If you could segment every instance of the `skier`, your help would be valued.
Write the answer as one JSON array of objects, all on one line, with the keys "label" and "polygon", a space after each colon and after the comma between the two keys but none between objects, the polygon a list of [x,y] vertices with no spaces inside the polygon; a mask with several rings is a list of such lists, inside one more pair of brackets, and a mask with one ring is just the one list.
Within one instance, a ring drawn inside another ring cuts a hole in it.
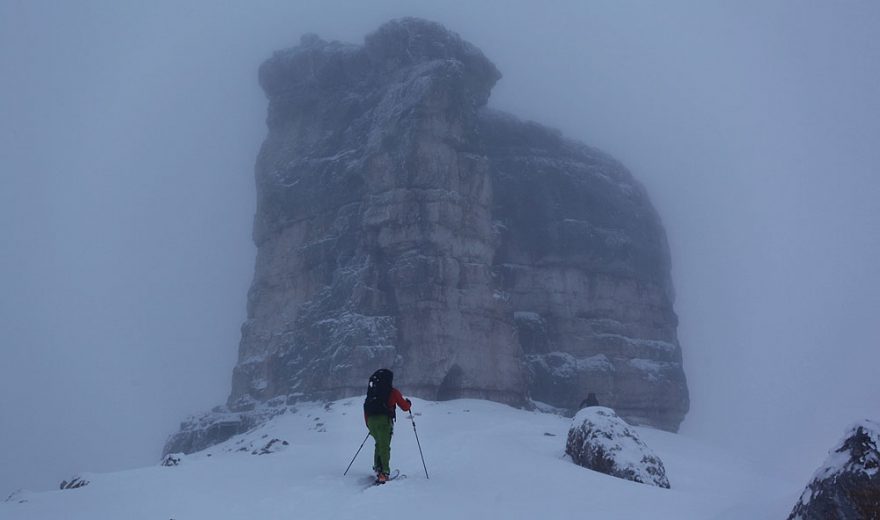
[{"label": "skier", "polygon": [[411,401],[403,397],[400,391],[392,386],[393,374],[390,369],[378,369],[370,378],[366,398],[364,404],[364,418],[370,434],[375,439],[374,461],[373,470],[377,473],[377,483],[384,483],[389,479],[390,469],[390,446],[394,422],[396,418],[396,407],[398,406],[405,412],[410,410],[412,405]]}]

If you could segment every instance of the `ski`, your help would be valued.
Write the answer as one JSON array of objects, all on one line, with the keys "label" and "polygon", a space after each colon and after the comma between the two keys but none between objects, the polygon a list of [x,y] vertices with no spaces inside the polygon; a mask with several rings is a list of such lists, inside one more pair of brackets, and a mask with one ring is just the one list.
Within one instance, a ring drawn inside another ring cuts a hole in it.
[{"label": "ski", "polygon": [[394,480],[401,477],[406,477],[403,475],[401,475],[399,470],[395,469],[390,473],[385,481],[379,481],[378,478],[374,481],[374,485],[381,485]]},{"label": "ski", "polygon": [[388,479],[384,482],[379,482],[374,475],[364,479],[369,481],[364,483],[367,484],[365,489],[382,485],[385,483],[406,478],[406,474],[401,474],[399,470],[393,470]]}]

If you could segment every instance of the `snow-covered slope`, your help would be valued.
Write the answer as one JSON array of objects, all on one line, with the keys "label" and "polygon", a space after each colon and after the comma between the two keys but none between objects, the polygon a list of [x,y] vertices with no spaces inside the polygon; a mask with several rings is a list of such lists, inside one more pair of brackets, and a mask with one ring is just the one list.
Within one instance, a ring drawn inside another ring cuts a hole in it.
[{"label": "snow-covered slope", "polygon": [[[664,461],[672,489],[663,489],[611,477],[576,466],[563,454],[570,420],[553,414],[523,411],[487,401],[463,400],[440,402],[414,401],[415,420],[430,478],[425,476],[411,422],[400,413],[392,445],[392,467],[400,469],[408,478],[378,487],[371,486],[372,439],[368,439],[347,477],[342,474],[366,434],[359,397],[326,404],[303,404],[257,429],[204,451],[184,457],[178,467],[157,466],[113,473],[84,475],[91,484],[80,489],[18,494],[15,500],[0,503],[0,518],[53,520],[148,519],[374,519],[447,520],[451,518],[487,518],[704,519],[783,519],[799,496],[798,483],[772,481],[740,460],[684,436],[638,427],[638,434]],[[276,438],[289,443],[274,442],[270,454],[253,455]]]}]

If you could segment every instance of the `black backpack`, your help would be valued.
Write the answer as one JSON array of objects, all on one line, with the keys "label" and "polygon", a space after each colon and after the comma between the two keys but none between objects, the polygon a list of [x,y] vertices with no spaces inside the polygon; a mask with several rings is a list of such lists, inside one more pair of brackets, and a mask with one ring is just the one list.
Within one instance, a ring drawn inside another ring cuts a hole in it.
[{"label": "black backpack", "polygon": [[366,415],[387,415],[390,417],[392,413],[387,404],[392,391],[392,387],[393,373],[388,369],[379,369],[370,376],[368,385],[367,394],[364,404],[364,411]]}]

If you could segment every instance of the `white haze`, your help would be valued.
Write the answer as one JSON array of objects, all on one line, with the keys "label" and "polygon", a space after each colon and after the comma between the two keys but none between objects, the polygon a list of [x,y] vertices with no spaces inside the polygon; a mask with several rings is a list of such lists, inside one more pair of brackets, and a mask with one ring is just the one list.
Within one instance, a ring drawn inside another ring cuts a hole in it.
[{"label": "white haze", "polygon": [[681,431],[767,462],[767,469],[804,482],[848,423],[863,417],[880,418],[880,271],[877,266],[880,249],[880,94],[880,5],[870,2],[552,2],[338,2],[53,2],[1,0],[0,5],[0,463],[0,494],[19,487],[47,489],[78,471],[102,471],[155,463],[164,440],[186,415],[225,402],[255,254],[249,232],[256,201],[251,168],[264,133],[265,100],[256,83],[256,66],[276,49],[293,46],[305,32],[356,43],[390,17],[419,16],[441,22],[481,48],[504,74],[489,104],[551,126],[617,156],[644,182],[663,218],[672,249],[681,339],[693,405]]}]

